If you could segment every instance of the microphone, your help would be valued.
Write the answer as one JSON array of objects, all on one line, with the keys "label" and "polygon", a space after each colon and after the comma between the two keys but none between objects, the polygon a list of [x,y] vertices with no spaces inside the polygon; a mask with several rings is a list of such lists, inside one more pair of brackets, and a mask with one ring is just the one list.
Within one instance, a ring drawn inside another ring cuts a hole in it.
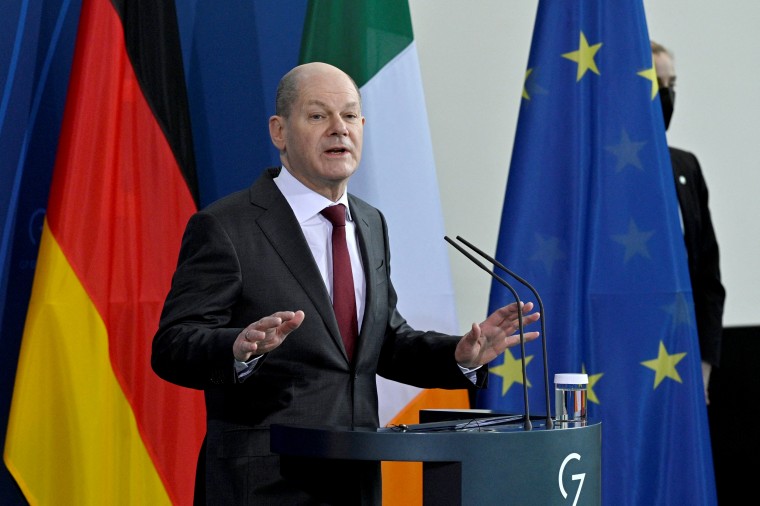
[{"label": "microphone", "polygon": [[546,413],[546,422],[547,428],[553,428],[553,421],[551,417],[550,404],[550,394],[548,370],[545,324],[545,313],[543,303],[536,289],[524,279],[509,269],[496,259],[491,257],[481,250],[460,236],[456,239],[463,243],[484,258],[506,272],[530,290],[536,298],[539,306],[542,343],[542,352],[545,389]]},{"label": "microphone", "polygon": [[489,269],[482,263],[458,244],[456,243],[447,236],[443,238],[479,267],[488,273],[501,284],[507,288],[513,295],[517,304],[518,323],[521,351],[521,363],[523,382],[524,406],[525,415],[524,430],[528,431],[532,430],[532,423],[530,419],[529,409],[525,355],[525,342],[523,320],[521,304],[517,293],[512,286],[499,276]]}]

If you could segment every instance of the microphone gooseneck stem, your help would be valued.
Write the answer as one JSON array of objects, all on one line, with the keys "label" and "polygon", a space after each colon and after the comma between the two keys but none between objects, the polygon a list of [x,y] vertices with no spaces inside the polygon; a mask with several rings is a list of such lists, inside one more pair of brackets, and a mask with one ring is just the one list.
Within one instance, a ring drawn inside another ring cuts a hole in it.
[{"label": "microphone gooseneck stem", "polygon": [[550,394],[547,353],[545,323],[546,317],[542,300],[536,289],[531,284],[498,261],[490,256],[468,241],[460,236],[456,236],[457,239],[484,258],[510,275],[530,290],[536,298],[541,316],[540,321],[541,330],[542,352],[545,392],[546,414],[546,422],[547,428],[553,428],[553,421],[551,416],[550,399]]},{"label": "microphone gooseneck stem", "polygon": [[525,420],[524,425],[524,430],[528,431],[532,430],[532,423],[530,418],[527,385],[527,378],[525,356],[525,345],[524,330],[522,310],[522,304],[517,293],[512,286],[499,276],[492,271],[459,245],[453,241],[447,236],[443,238],[479,267],[488,273],[511,292],[515,299],[518,313],[518,323],[521,351],[521,361],[523,384]]}]

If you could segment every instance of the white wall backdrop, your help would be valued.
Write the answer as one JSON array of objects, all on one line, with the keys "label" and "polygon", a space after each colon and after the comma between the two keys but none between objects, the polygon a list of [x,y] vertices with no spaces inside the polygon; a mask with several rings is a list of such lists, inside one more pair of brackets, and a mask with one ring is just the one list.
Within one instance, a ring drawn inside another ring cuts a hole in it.
[{"label": "white wall backdrop", "polygon": [[[710,205],[721,251],[721,266],[727,297],[724,322],[726,326],[760,325],[760,157],[757,153],[760,137],[760,1],[740,0],[718,3],[706,0],[644,0],[650,36],[674,51],[678,82],[674,116],[668,132],[669,144],[692,151],[699,157],[710,191]],[[523,82],[538,0],[409,0],[418,50],[442,201],[446,235],[461,235],[491,254],[495,250]],[[450,247],[450,256],[458,317],[463,332],[486,315],[491,279]]]}]

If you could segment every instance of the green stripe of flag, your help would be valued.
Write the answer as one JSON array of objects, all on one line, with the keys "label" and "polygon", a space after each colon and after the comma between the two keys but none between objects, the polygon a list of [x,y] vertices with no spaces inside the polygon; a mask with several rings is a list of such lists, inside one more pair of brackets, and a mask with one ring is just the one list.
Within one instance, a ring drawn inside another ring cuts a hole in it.
[{"label": "green stripe of flag", "polygon": [[411,17],[407,0],[311,0],[308,5],[300,56],[301,63],[320,61],[335,65],[350,75],[360,88],[367,83],[375,74],[413,41]]}]

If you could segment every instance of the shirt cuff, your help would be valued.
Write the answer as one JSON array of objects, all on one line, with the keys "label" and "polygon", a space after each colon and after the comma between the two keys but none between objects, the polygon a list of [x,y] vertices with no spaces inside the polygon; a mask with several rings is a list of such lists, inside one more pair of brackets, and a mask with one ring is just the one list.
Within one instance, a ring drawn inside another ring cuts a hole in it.
[{"label": "shirt cuff", "polygon": [[476,371],[483,366],[478,366],[474,368],[467,368],[457,364],[460,369],[465,376],[475,385],[477,381],[477,376]]},{"label": "shirt cuff", "polygon": [[247,362],[239,361],[236,358],[234,361],[234,365],[238,380],[241,381],[248,377],[253,371],[257,363],[261,356],[257,356]]}]

